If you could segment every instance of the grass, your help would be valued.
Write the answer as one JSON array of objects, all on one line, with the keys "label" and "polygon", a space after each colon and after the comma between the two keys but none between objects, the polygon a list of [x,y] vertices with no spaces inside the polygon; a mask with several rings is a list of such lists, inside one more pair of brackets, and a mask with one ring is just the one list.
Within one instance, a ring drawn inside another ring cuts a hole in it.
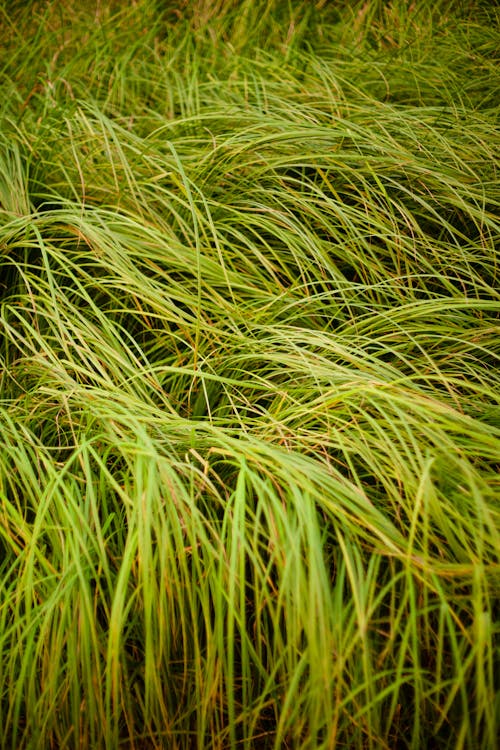
[{"label": "grass", "polygon": [[497,13],[486,3],[358,3],[177,1],[164,10],[154,1],[78,3],[51,1],[30,4],[4,2],[0,12],[0,359],[0,748],[179,749],[496,748],[499,710],[499,290]]}]

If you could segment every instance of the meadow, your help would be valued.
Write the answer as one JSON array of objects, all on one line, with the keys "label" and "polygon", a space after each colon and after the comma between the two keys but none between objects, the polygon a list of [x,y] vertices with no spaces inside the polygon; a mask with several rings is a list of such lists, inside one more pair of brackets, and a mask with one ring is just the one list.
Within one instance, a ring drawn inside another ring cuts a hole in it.
[{"label": "meadow", "polygon": [[237,0],[2,1],[0,14],[0,748],[7,750],[336,750],[495,749],[499,733],[500,457],[499,11],[489,2]]}]

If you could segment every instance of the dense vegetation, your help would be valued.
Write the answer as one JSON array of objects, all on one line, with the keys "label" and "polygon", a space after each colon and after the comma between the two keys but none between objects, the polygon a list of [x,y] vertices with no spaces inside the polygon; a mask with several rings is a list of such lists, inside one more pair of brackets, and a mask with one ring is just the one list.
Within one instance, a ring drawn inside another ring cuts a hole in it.
[{"label": "dense vegetation", "polygon": [[489,3],[261,0],[94,1],[55,0],[31,3],[3,2],[0,19],[0,748],[196,749],[495,748],[500,710],[498,667],[500,406],[499,401],[499,115],[498,16]]}]

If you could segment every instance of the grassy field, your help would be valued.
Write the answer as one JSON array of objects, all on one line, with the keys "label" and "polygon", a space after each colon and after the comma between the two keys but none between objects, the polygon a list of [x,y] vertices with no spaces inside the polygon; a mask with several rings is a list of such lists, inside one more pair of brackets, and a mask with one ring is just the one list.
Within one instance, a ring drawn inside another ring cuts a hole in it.
[{"label": "grassy field", "polygon": [[499,730],[500,372],[499,15],[487,2],[179,0],[4,2],[0,4],[0,743],[1,749],[212,750],[456,749],[495,750]]}]

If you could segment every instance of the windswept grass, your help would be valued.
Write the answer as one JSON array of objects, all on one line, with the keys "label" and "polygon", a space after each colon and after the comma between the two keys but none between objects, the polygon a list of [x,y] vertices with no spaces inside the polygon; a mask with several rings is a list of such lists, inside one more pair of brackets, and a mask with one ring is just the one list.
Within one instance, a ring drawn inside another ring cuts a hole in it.
[{"label": "windswept grass", "polygon": [[0,748],[215,749],[446,748],[495,749],[500,711],[498,642],[499,626],[499,237],[497,16],[480,2],[465,13],[461,3],[325,3],[180,0],[161,12],[162,3],[66,3],[2,4],[0,139]]}]

